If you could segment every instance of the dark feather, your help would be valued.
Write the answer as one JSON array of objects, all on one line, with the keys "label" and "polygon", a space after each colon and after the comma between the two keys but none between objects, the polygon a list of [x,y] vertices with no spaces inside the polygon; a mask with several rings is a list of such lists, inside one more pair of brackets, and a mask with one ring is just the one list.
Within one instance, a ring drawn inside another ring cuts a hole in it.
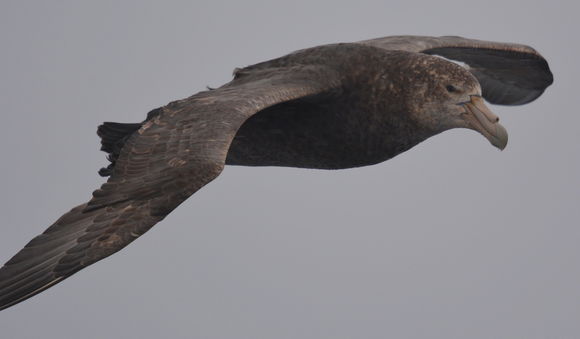
[{"label": "dark feather", "polygon": [[[424,54],[435,52],[471,62],[489,100],[505,104],[520,104],[534,99],[552,82],[546,61],[532,48],[456,38],[392,37],[362,43],[327,45],[299,51],[280,58],[236,70],[234,80],[222,87],[199,93],[151,111],[143,123],[129,124],[106,122],[96,130],[112,164],[100,171],[100,175],[110,175],[106,183],[94,191],[90,200],[66,213],[40,235],[33,239],[0,269],[0,310],[20,302],[50,287],[82,269],[120,250],[143,234],[189,197],[220,174],[225,164],[270,165],[323,168],[343,168],[367,165],[383,161],[405,151],[435,133],[409,118],[409,111],[418,103],[401,100],[417,82],[424,83],[429,79],[426,72],[404,73],[401,68],[427,64],[438,65],[440,74],[457,72],[477,85],[469,72],[446,61]],[[502,64],[508,65],[511,69],[503,69]]]},{"label": "dark feather", "polygon": [[105,168],[101,168],[98,173],[102,176],[110,176],[114,167],[116,159],[118,158],[120,151],[129,137],[141,127],[141,123],[127,123],[105,122],[97,128],[97,134],[101,139],[101,150],[108,153],[107,158],[111,163]]},{"label": "dark feather", "polygon": [[546,61],[541,54],[531,47],[519,44],[494,42],[464,38],[455,36],[432,37],[426,36],[393,36],[363,41],[359,43],[389,50],[397,50],[434,55],[438,55],[467,64],[472,74],[477,78],[481,85],[484,98],[493,104],[510,105],[520,105],[531,102],[540,96],[549,85],[553,84],[553,76]]},{"label": "dark feather", "polygon": [[99,127],[98,134],[102,139],[103,149],[109,153],[114,165],[106,173],[111,175],[107,182],[94,192],[91,200],[66,213],[43,233],[32,240],[0,269],[0,311],[45,290],[80,270],[120,250],[147,231],[197,190],[215,178],[223,169],[228,148],[238,128],[248,117],[265,108],[280,102],[324,91],[336,83],[331,74],[321,67],[317,72],[321,81],[305,82],[308,78],[305,73],[281,68],[265,77],[258,75],[241,83],[227,85],[209,92],[202,92],[190,98],[171,103],[148,114],[148,119],[142,124],[105,123]]}]

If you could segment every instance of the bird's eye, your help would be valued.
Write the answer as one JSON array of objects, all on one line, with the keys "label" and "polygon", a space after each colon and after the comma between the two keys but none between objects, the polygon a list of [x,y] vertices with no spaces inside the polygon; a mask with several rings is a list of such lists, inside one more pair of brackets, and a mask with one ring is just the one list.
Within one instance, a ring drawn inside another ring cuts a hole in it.
[{"label": "bird's eye", "polygon": [[456,92],[458,91],[456,87],[452,85],[447,85],[446,87],[447,91],[451,93]]}]

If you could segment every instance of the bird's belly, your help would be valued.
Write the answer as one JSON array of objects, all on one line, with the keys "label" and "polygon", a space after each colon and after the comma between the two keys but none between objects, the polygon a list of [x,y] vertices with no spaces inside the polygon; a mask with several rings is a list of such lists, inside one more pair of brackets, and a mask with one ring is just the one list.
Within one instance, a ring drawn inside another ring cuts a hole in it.
[{"label": "bird's belly", "polygon": [[365,120],[362,112],[349,112],[344,110],[338,111],[339,107],[324,107],[298,102],[293,102],[275,106],[258,113],[247,120],[239,130],[231,144],[225,164],[251,166],[276,166],[327,169],[335,169],[357,167],[375,164],[388,159],[410,148],[415,144],[401,144],[395,135],[383,133],[380,128]]}]

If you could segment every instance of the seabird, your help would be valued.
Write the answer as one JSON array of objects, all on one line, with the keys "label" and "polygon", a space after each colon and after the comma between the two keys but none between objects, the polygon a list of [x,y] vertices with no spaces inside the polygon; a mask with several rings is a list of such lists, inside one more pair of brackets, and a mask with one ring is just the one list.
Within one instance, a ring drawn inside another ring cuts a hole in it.
[{"label": "seabird", "polygon": [[0,269],[0,310],[12,306],[52,286],[84,268],[120,250],[151,228],[191,195],[218,176],[226,164],[252,166],[282,166],[323,169],[340,169],[376,164],[396,156],[432,136],[453,128],[467,128],[479,132],[496,148],[505,149],[508,137],[506,130],[484,102],[502,105],[521,105],[536,100],[553,81],[547,61],[533,48],[518,44],[490,42],[456,37],[394,36],[352,43],[333,44],[304,49],[276,59],[235,70],[233,80],[218,88],[202,92],[151,111],[142,123],[104,123],[97,128],[103,151],[108,153],[110,165],[98,172],[109,179],[85,202],[62,216],[43,233],[32,240]]}]

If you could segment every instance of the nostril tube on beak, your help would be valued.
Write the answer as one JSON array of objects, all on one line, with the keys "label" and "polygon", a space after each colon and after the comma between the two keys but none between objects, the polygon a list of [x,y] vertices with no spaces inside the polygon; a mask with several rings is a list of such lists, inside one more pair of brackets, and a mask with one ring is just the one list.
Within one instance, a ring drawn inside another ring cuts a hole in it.
[{"label": "nostril tube on beak", "polygon": [[500,119],[499,118],[499,117],[492,112],[484,105],[482,97],[478,96],[471,96],[471,103],[478,107],[480,111],[486,118],[489,122],[494,123],[498,123]]},{"label": "nostril tube on beak", "polygon": [[488,120],[492,123],[498,123],[500,119],[499,118],[499,117],[490,111],[488,110],[484,110],[486,111],[482,111]]}]

